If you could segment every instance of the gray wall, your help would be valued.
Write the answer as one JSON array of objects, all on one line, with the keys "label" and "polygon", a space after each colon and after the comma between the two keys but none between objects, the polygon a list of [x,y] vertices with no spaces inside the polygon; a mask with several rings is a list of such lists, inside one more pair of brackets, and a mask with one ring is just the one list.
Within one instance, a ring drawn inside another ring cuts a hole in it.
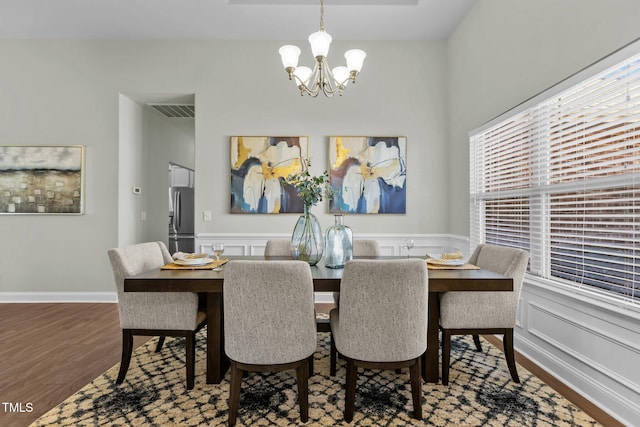
[{"label": "gray wall", "polygon": [[[452,191],[468,195],[468,132],[632,41],[640,36],[637,19],[640,15],[640,2],[633,0],[545,0],[525,1],[503,0],[479,0],[448,42],[449,98],[449,174]],[[640,377],[636,364],[640,358],[640,332],[637,327],[640,311],[638,307],[620,307],[586,293],[533,278],[526,278],[519,304],[515,344],[518,351],[626,425],[640,425]],[[450,198],[451,232],[467,236],[469,227],[468,197]]]},{"label": "gray wall", "polygon": [[[408,138],[408,191],[407,214],[390,216],[355,216],[349,222],[356,233],[378,232],[401,233],[443,233],[448,229],[448,193],[441,183],[446,171],[447,130],[446,125],[446,42],[334,42],[329,56],[337,61],[350,46],[360,46],[369,53],[359,82],[349,87],[344,96],[331,99],[302,97],[283,71],[277,51],[282,42],[129,41],[84,41],[0,40],[3,62],[0,73],[0,138],[5,145],[43,144],[47,145],[86,144],[86,214],[81,216],[0,216],[0,292],[112,292],[114,288],[106,249],[150,236],[137,221],[142,201],[131,195],[131,186],[142,179],[135,163],[146,161],[143,147],[120,142],[145,140],[144,112],[121,94],[196,94],[195,138],[196,144],[196,231],[200,233],[239,232],[291,232],[295,215],[253,216],[229,214],[229,135],[309,135],[314,174],[327,168],[328,135],[402,135]],[[333,222],[323,204],[313,209],[325,227]],[[202,222],[202,210],[212,210],[213,222]],[[120,114],[125,110],[132,114],[126,119]],[[34,255],[38,266],[33,269]]]},{"label": "gray wall", "polygon": [[[480,0],[448,42],[347,42],[336,40],[329,58],[336,58],[350,46],[360,46],[369,53],[361,77],[343,96],[331,99],[300,97],[282,69],[277,53],[278,42],[132,41],[58,41],[0,40],[4,66],[0,70],[0,138],[3,144],[87,144],[86,215],[78,217],[42,216],[0,216],[0,230],[4,243],[0,249],[0,291],[113,291],[104,250],[118,244],[118,189],[119,93],[196,93],[197,231],[202,233],[279,231],[289,232],[293,217],[228,215],[229,135],[309,135],[315,173],[327,167],[327,135],[404,135],[408,137],[408,212],[406,216],[358,216],[350,223],[355,232],[428,233],[451,232],[463,235],[468,234],[468,131],[633,39],[638,32],[635,20],[640,11],[640,3],[632,0],[540,0],[534,1]],[[30,269],[25,262],[34,253],[46,255],[38,260],[39,269]],[[332,222],[323,205],[315,208],[325,227]],[[202,222],[202,210],[213,210],[214,222]],[[77,267],[68,269],[68,259]]]},{"label": "gray wall", "polygon": [[[214,72],[226,79],[224,95],[200,96],[206,89],[198,89],[196,97],[196,170],[198,182],[196,202],[196,229],[200,232],[256,233],[261,232],[291,232],[296,218],[289,215],[246,216],[229,214],[229,135],[303,135],[309,137],[312,174],[318,174],[328,167],[328,140],[331,135],[389,136],[399,135],[408,137],[407,156],[407,179],[408,195],[406,215],[368,216],[363,215],[350,217],[348,221],[355,233],[383,232],[444,232],[448,226],[446,209],[435,208],[449,201],[446,189],[438,184],[446,166],[442,161],[446,154],[446,54],[444,43],[412,42],[355,42],[347,44],[338,41],[332,44],[330,56],[339,56],[351,46],[359,46],[368,52],[364,68],[356,83],[348,86],[343,96],[329,99],[320,96],[315,99],[301,96],[282,68],[275,53],[280,43],[258,43],[252,42],[227,44],[217,52]],[[312,209],[324,227],[333,224],[333,217],[327,213],[327,204],[321,204]],[[246,74],[233,65],[241,55],[245,60]],[[213,222],[202,222],[202,213],[205,209],[213,212]],[[300,61],[310,64],[308,53]]]},{"label": "gray wall", "polygon": [[[468,195],[469,180],[468,161],[468,132],[569,76],[640,36],[638,21],[640,14],[640,2],[632,0],[479,0],[471,10],[448,41],[449,109],[449,141],[448,148],[450,185],[456,193]],[[451,232],[468,236],[469,224],[469,208],[468,197],[450,197]]]}]

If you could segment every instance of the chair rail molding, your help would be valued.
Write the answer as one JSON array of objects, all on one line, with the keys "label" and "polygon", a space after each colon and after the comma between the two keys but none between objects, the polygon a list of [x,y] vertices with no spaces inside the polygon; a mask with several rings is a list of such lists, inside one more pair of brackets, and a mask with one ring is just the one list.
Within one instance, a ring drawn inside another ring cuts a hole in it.
[{"label": "chair rail molding", "polygon": [[[428,253],[433,254],[440,253],[443,247],[455,247],[461,250],[465,257],[469,257],[469,237],[447,234],[413,234],[409,233],[395,234],[385,234],[369,233],[356,235],[353,240],[364,239],[376,240],[379,244],[383,256],[399,256],[406,255],[407,251],[403,246],[403,242],[408,239],[414,239],[414,246],[410,251],[410,256],[424,256]],[[258,256],[263,255],[267,240],[273,239],[290,239],[292,234],[276,233],[245,234],[229,233],[197,233],[196,238],[196,247],[199,252],[212,253],[212,243],[225,243],[225,255],[248,256]],[[317,292],[315,296],[316,303],[333,303],[332,293]]]},{"label": "chair rail molding", "polygon": [[[411,256],[424,256],[428,253],[437,253],[444,247],[455,247],[461,250],[464,256],[469,257],[469,237],[447,234],[386,234],[368,233],[355,235],[353,240],[364,239],[370,239],[378,241],[383,255],[388,256],[397,256],[406,255],[406,250],[403,246],[403,242],[407,239],[414,239],[414,246],[410,251]],[[196,238],[196,247],[201,252],[209,253],[213,250],[210,246],[214,243],[225,243],[225,255],[242,255],[246,256],[263,255],[267,240],[274,239],[290,239],[292,234],[276,233],[245,234],[235,233],[197,233]]]}]

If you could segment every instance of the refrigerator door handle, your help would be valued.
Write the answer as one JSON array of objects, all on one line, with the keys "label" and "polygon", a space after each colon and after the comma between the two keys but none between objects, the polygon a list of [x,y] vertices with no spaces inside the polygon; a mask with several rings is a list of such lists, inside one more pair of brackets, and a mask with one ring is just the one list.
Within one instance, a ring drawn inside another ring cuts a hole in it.
[{"label": "refrigerator door handle", "polygon": [[175,221],[176,227],[178,230],[181,226],[181,196],[180,192],[176,192],[175,203],[176,204],[174,214]]}]

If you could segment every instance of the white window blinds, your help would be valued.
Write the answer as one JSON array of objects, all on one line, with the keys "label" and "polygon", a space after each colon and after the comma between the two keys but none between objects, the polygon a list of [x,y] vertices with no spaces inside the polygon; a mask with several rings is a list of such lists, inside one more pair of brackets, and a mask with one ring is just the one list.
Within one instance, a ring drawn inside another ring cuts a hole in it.
[{"label": "white window blinds", "polygon": [[631,303],[640,303],[640,136],[640,54],[636,54],[564,90],[536,97],[536,102],[511,115],[507,114],[489,127],[470,134],[470,169],[471,237],[472,245],[484,242],[525,249],[531,254],[530,273],[560,283],[604,292]]}]

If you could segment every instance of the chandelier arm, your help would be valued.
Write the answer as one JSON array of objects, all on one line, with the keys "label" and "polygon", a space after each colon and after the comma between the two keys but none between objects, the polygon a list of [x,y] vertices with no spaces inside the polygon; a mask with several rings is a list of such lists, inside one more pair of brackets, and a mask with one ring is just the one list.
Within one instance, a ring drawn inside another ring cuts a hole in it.
[{"label": "chandelier arm", "polygon": [[307,94],[313,97],[317,97],[320,92],[319,87],[320,89],[319,82],[321,69],[320,65],[316,58],[313,70],[310,77],[308,81],[311,87],[304,85]]},{"label": "chandelier arm", "polygon": [[321,61],[322,79],[322,92],[328,97],[332,97],[336,92],[342,95],[342,91],[344,87],[339,84],[336,84],[336,80],[331,70],[327,59],[323,57]]}]

